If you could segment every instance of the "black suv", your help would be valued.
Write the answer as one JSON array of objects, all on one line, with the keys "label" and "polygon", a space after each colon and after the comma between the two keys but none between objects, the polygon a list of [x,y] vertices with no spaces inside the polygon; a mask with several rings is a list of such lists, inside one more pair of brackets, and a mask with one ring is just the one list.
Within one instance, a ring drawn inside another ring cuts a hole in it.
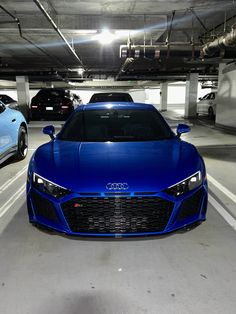
[{"label": "black suv", "polygon": [[48,88],[46,89],[42,89],[32,98],[31,103],[31,118],[34,120],[38,119],[51,117],[60,118],[66,119],[74,110],[78,106],[82,103],[79,96],[72,93],[68,90],[57,88]]},{"label": "black suv", "polygon": [[129,93],[125,93],[115,92],[111,92],[109,93],[97,93],[93,94],[89,102],[89,103],[104,102],[133,102],[133,100]]}]

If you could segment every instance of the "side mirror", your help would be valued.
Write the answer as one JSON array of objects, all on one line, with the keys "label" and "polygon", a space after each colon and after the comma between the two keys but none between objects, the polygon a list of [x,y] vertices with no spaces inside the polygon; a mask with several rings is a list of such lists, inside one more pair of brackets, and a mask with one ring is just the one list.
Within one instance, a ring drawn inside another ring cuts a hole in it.
[{"label": "side mirror", "polygon": [[54,138],[55,129],[53,125],[49,125],[43,128],[43,133],[49,135],[52,140],[54,140],[55,136]]},{"label": "side mirror", "polygon": [[181,135],[181,134],[190,132],[190,130],[191,130],[189,126],[185,124],[178,124],[176,134],[177,132],[177,136],[180,137]]},{"label": "side mirror", "polygon": [[202,100],[202,97],[199,97],[198,100]]}]

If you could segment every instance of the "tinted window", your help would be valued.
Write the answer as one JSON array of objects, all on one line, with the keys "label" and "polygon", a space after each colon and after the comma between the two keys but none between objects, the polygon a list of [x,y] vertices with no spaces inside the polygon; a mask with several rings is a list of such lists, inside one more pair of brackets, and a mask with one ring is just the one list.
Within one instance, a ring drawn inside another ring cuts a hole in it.
[{"label": "tinted window", "polygon": [[155,111],[145,110],[119,110],[110,109],[106,110],[90,110],[78,112],[69,120],[60,134],[58,139],[73,141],[98,142],[112,141],[113,142],[145,141],[166,139],[173,136],[170,129],[159,114]]},{"label": "tinted window", "polygon": [[2,113],[5,109],[5,108],[4,104],[0,101],[0,113]]},{"label": "tinted window", "polygon": [[207,94],[201,99],[205,99],[204,100],[210,99],[211,95],[212,94]]},{"label": "tinted window", "polygon": [[90,100],[90,103],[101,102],[118,102],[116,101],[125,102],[133,102],[133,100],[131,96],[127,93],[97,93],[92,96]]},{"label": "tinted window", "polygon": [[5,104],[7,104],[14,101],[12,98],[7,95],[0,95],[0,100]]},{"label": "tinted window", "polygon": [[50,89],[48,90],[42,90],[38,92],[37,96],[40,97],[44,98],[45,97],[61,97],[65,95],[65,91],[64,90]]}]

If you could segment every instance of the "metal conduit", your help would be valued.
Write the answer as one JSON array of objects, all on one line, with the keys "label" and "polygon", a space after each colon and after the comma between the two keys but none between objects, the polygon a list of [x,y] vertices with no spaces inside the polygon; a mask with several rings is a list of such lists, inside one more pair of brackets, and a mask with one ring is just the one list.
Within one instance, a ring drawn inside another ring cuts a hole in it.
[{"label": "metal conduit", "polygon": [[[56,60],[57,63],[64,68],[67,68],[64,64],[59,61],[55,56],[53,57],[46,52],[40,47],[36,44],[24,36],[22,32],[21,24],[19,19],[1,5],[0,4],[0,9],[1,9],[14,20],[10,22],[12,23],[16,23],[17,25],[20,37],[36,48],[38,49],[50,59],[54,61]],[[9,23],[9,21],[5,21],[4,23]]]},{"label": "metal conduit", "polygon": [[80,65],[84,67],[81,58],[79,56],[71,46],[65,37],[57,26],[56,24],[47,12],[45,8],[43,6],[39,0],[34,0],[35,3],[52,26],[61,38],[65,43],[68,49],[73,56],[78,62],[79,60]]}]

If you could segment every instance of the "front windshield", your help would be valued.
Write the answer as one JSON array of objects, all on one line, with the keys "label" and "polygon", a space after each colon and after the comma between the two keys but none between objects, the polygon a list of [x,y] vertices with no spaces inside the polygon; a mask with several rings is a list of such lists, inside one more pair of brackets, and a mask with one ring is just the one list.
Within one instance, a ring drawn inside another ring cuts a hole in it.
[{"label": "front windshield", "polygon": [[173,135],[170,129],[159,114],[155,111],[147,110],[121,110],[110,109],[106,110],[86,110],[75,113],[65,126],[59,135],[58,138],[62,140],[72,141],[95,142],[104,142],[108,141],[115,142],[144,141],[149,141],[166,139],[172,137]]}]

